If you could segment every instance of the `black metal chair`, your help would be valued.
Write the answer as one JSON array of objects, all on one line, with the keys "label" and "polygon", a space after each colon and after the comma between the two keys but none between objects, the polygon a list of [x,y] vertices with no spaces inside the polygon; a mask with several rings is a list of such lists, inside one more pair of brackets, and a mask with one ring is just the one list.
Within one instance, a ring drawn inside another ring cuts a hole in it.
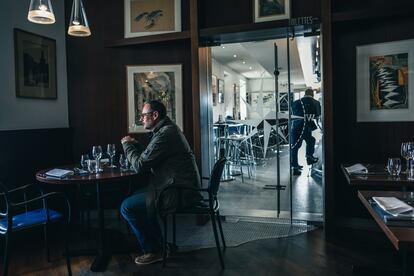
[{"label": "black metal chair", "polygon": [[216,221],[217,219],[224,250],[226,245],[220,219],[219,206],[217,195],[219,189],[220,181],[226,161],[226,158],[220,158],[215,164],[211,173],[210,178],[202,178],[210,180],[206,189],[198,189],[182,187],[167,187],[161,191],[159,199],[159,210],[163,210],[162,207],[163,197],[168,189],[176,189],[180,192],[183,190],[194,190],[208,194],[208,198],[196,206],[186,207],[185,208],[178,206],[175,210],[161,214],[164,226],[163,253],[163,267],[165,267],[167,254],[167,220],[169,215],[172,215],[173,221],[173,246],[176,247],[176,214],[181,214],[210,215],[217,249],[222,269],[224,269],[224,263],[220,246],[220,243],[217,230]]},{"label": "black metal chair", "polygon": [[[47,237],[48,227],[49,223],[64,222],[65,252],[68,274],[72,275],[70,263],[70,258],[68,250],[68,234],[67,229],[70,222],[71,212],[70,203],[64,194],[56,192],[52,192],[45,194],[39,189],[40,196],[29,199],[27,197],[28,193],[32,187],[37,187],[34,185],[26,185],[15,189],[9,190],[0,183],[0,196],[3,196],[4,202],[5,212],[0,212],[0,235],[5,236],[5,243],[3,259],[3,276],[8,275],[8,268],[12,245],[12,234],[19,231],[26,230],[39,226],[43,226],[45,239],[45,244],[47,257],[47,261],[50,262],[50,255]],[[52,198],[58,198],[62,199],[66,206],[66,212],[62,213],[48,208],[48,200]],[[32,210],[28,207],[38,202],[43,207]],[[23,192],[23,196],[17,198],[18,202],[14,202],[16,197],[17,192]]]}]

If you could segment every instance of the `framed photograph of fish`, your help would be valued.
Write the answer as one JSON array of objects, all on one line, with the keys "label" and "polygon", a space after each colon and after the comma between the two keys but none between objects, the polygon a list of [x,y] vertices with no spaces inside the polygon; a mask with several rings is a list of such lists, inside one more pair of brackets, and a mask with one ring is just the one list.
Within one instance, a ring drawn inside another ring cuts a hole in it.
[{"label": "framed photograph of fish", "polygon": [[405,40],[365,45],[357,46],[356,49],[356,92],[357,122],[383,122],[414,121],[414,91],[413,87],[414,61],[414,39],[409,40]]},{"label": "framed photograph of fish", "polygon": [[137,133],[146,132],[140,120],[140,116],[145,102],[149,100],[159,100],[164,104],[167,110],[167,116],[173,121],[183,130],[183,114],[182,77],[182,64],[173,64],[171,65],[138,65],[140,66],[130,65],[127,66],[127,98],[128,120],[128,133]]},{"label": "framed photograph of fish", "polygon": [[290,19],[290,0],[254,0],[254,22],[261,22],[278,20],[285,19]]},{"label": "framed photograph of fish", "polygon": [[124,0],[125,39],[126,38],[145,36],[175,32],[181,32],[181,0]]}]

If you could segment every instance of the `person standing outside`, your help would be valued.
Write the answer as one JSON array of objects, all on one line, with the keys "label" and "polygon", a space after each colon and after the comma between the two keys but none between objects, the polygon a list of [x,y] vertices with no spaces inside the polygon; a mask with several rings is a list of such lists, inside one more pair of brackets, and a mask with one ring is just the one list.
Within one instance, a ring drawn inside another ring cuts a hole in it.
[{"label": "person standing outside", "polygon": [[196,205],[202,198],[198,191],[190,190],[183,190],[179,197],[176,189],[167,190],[163,197],[162,210],[158,210],[159,203],[158,199],[160,191],[169,186],[174,187],[200,188],[200,178],[194,155],[183,133],[178,127],[166,114],[166,107],[159,101],[151,100],[144,104],[140,119],[145,129],[149,130],[152,137],[148,145],[145,149],[133,138],[129,136],[123,137],[121,141],[123,148],[128,160],[137,173],[150,173],[149,181],[143,190],[138,191],[123,201],[121,207],[121,214],[128,222],[144,254],[135,258],[135,263],[139,265],[154,263],[162,260],[162,236],[158,216],[166,211],[173,210],[178,206],[186,207]]},{"label": "person standing outside", "polygon": [[301,117],[293,120],[291,126],[291,166],[293,170],[293,175],[300,175],[303,167],[298,164],[298,151],[302,144],[304,139],[306,143],[306,159],[308,166],[318,162],[318,158],[314,157],[315,145],[316,139],[312,135],[312,131],[317,129],[317,126],[315,122],[321,114],[321,107],[320,102],[314,99],[314,91],[309,88],[305,90],[305,95],[300,99],[294,101],[291,108],[292,110],[292,114]]}]

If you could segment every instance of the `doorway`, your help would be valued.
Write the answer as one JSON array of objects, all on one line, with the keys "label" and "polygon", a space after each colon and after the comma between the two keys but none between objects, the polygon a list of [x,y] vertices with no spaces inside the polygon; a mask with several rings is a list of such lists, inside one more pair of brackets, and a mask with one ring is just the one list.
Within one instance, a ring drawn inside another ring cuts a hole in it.
[{"label": "doorway", "polygon": [[[323,91],[321,91],[320,48],[320,37],[313,27],[311,32],[305,28],[299,33],[286,28],[284,33],[278,29],[278,36],[272,39],[224,43],[209,49],[211,54],[208,78],[211,82],[208,108],[210,116],[201,117],[208,121],[208,136],[204,130],[203,137],[209,137],[209,141],[202,146],[210,148],[203,152],[209,154],[202,160],[211,160],[212,165],[214,161],[223,156],[227,157],[227,162],[221,185],[219,196],[223,215],[275,218],[323,222],[323,128],[321,124],[323,113],[322,109],[319,116],[309,116],[307,109],[302,116],[292,113],[292,106],[303,98],[307,89],[313,90],[313,98],[323,106]],[[313,162],[309,162],[309,148],[307,149],[302,129],[298,135],[292,135],[296,122],[309,120],[318,127],[310,133],[316,142],[312,147]],[[301,167],[300,171],[292,170],[292,147],[298,147],[298,162]]]}]

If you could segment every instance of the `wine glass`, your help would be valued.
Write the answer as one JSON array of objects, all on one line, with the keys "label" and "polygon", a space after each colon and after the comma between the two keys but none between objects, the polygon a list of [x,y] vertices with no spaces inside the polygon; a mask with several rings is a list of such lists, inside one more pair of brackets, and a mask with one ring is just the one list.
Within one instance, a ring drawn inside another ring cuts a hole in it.
[{"label": "wine glass", "polygon": [[102,171],[100,168],[100,160],[102,157],[102,147],[100,146],[93,146],[92,153],[93,156],[96,161],[97,172]]},{"label": "wine glass", "polygon": [[116,153],[116,149],[114,144],[108,144],[107,147],[107,154],[109,155],[110,159],[110,168],[116,168],[115,164],[114,166],[113,163],[113,157],[114,157]]},{"label": "wine glass", "polygon": [[128,161],[125,155],[124,154],[120,154],[119,163],[120,165],[120,169],[124,171],[128,170]]},{"label": "wine glass", "polygon": [[388,172],[391,176],[395,177],[399,175],[401,171],[401,162],[400,158],[390,158],[388,159],[387,168]]},{"label": "wine glass", "polygon": [[90,159],[88,154],[83,154],[82,153],[81,158],[80,164],[82,169],[84,170],[88,170],[88,160]]}]

